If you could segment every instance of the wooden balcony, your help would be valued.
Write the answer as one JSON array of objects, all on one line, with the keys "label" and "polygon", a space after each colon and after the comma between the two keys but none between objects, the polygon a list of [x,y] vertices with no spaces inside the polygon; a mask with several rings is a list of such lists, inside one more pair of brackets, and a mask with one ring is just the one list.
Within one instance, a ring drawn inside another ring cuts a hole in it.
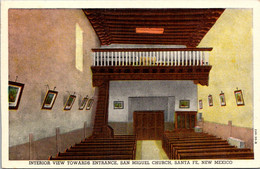
[{"label": "wooden balcony", "polygon": [[139,48],[119,49],[111,48],[109,49],[92,49],[93,53],[93,66],[91,67],[93,75],[93,85],[97,86],[104,80],[173,80],[193,80],[195,84],[208,85],[208,77],[211,67],[209,64],[209,53],[213,48],[172,48],[174,49],[164,48],[157,49],[151,48]]}]

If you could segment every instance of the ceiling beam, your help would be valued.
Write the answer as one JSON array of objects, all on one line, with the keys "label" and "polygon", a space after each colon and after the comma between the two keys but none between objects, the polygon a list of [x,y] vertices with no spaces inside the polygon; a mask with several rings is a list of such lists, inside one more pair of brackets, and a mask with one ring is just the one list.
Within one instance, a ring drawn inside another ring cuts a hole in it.
[{"label": "ceiling beam", "polygon": [[175,22],[170,22],[150,21],[132,21],[134,22],[128,21],[110,21],[106,20],[105,22],[108,26],[113,25],[134,25],[136,28],[136,26],[149,27],[155,26],[159,27],[166,26],[195,26],[201,23],[201,22],[205,23],[205,27],[208,24],[215,23],[215,21],[207,22],[202,21],[204,20],[198,21],[191,21]]},{"label": "ceiling beam", "polygon": [[181,20],[183,19],[175,20],[155,20],[151,19],[145,20],[139,20],[137,17],[136,20],[106,20],[104,21],[108,24],[135,24],[133,25],[142,24],[149,24],[164,25],[183,25],[198,24],[202,22],[207,23],[215,23],[216,19],[206,19],[200,18],[196,20]]},{"label": "ceiling beam", "polygon": [[118,24],[108,24],[109,28],[109,29],[114,28],[119,28],[130,29],[138,27],[147,27],[147,26],[155,28],[160,28],[165,27],[163,26],[167,27],[167,29],[184,29],[191,28],[196,29],[197,27],[197,25],[167,25],[161,26],[163,25],[155,25],[157,24],[149,25],[142,24],[136,25],[132,25],[120,24],[122,25]]},{"label": "ceiling beam", "polygon": [[188,43],[188,40],[186,39],[162,39],[164,40],[160,39],[156,39],[158,40],[152,39],[125,39],[117,38],[113,38],[112,42],[113,40],[113,42],[116,41],[130,41],[139,42],[137,41],[142,42],[156,42],[154,43],[159,42],[183,42]]},{"label": "ceiling beam", "polygon": [[[135,33],[135,27],[126,27],[122,28],[118,27],[114,28],[116,27],[109,27],[108,30],[112,33]],[[183,28],[166,29],[165,30],[164,32],[167,33],[165,32],[170,33],[180,33],[185,31],[186,32],[193,32],[195,31],[197,27],[191,28],[187,28],[181,27]],[[207,32],[208,29],[206,28],[201,28],[200,31],[202,32],[204,32],[202,31]]]},{"label": "ceiling beam", "polygon": [[[126,36],[170,36],[168,37],[174,36],[172,37],[177,36],[190,36],[190,34],[191,32],[175,33],[169,33],[165,32],[162,34],[138,34],[135,32],[113,32],[111,33],[110,31],[110,35],[113,36],[121,37]],[[202,34],[201,32],[200,34]]]},{"label": "ceiling beam", "polygon": [[111,37],[114,38],[112,37],[121,38],[169,38],[167,39],[172,38],[189,38],[190,36],[190,34],[181,34],[177,35],[175,34],[171,35],[165,34],[139,34],[126,35],[116,34],[110,34]]},{"label": "ceiling beam", "polygon": [[208,9],[169,9],[171,8],[165,9],[158,9],[154,8],[150,9],[142,9],[130,8],[128,9],[88,9],[83,11],[87,14],[85,15],[89,15],[97,13],[101,13],[104,15],[116,15],[120,14],[121,16],[123,15],[127,15],[136,16],[134,15],[141,16],[158,15],[162,16],[173,15],[196,15],[201,14],[203,15],[208,11],[212,12],[210,13],[220,14],[225,10],[223,9],[212,9],[214,8]]},{"label": "ceiling beam", "polygon": [[113,44],[141,44],[148,45],[152,44],[157,45],[185,45],[188,43],[180,42],[159,42],[153,41],[149,42],[145,41],[113,41]]},{"label": "ceiling beam", "polygon": [[[161,21],[176,21],[195,20],[199,20],[204,17],[204,14],[194,15],[177,15],[167,16],[167,15],[163,17],[160,15],[144,15],[141,17],[129,15],[120,15],[116,14],[118,15],[105,15],[104,18],[108,20],[135,20],[144,21],[148,20]],[[210,20],[214,19],[216,20],[219,16],[219,14],[213,14],[205,16],[207,17],[206,20]],[[95,18],[95,16],[93,16],[89,19],[94,18]]]}]

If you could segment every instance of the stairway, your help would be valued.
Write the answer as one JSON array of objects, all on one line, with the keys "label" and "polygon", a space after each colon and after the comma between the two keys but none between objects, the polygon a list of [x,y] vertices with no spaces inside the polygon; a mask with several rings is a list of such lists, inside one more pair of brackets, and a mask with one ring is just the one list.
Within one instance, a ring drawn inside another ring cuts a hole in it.
[{"label": "stairway", "polygon": [[[98,98],[96,111],[94,123],[93,134],[94,137],[103,137],[104,134],[106,134],[106,133],[102,133],[102,128],[108,124],[108,105],[109,87],[109,82],[104,82],[103,84],[99,86],[98,93]],[[103,132],[105,132],[104,130]]]}]

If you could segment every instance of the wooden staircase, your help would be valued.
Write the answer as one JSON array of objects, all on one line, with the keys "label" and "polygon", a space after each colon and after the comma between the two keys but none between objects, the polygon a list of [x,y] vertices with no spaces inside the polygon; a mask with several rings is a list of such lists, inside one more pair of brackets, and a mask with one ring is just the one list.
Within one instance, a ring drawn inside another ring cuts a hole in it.
[{"label": "wooden staircase", "polygon": [[94,123],[93,133],[93,137],[100,138],[105,137],[109,137],[110,135],[108,130],[110,130],[110,127],[108,127],[108,107],[109,89],[109,82],[107,81],[103,81],[98,87],[98,99],[96,111]]}]

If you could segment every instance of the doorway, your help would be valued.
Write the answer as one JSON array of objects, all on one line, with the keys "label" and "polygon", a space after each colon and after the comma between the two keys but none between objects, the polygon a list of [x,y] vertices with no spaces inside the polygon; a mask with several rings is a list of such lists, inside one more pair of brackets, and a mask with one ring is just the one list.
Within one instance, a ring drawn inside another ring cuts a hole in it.
[{"label": "doorway", "polygon": [[164,132],[164,112],[162,111],[135,111],[134,114],[134,120],[133,124],[134,130],[134,134],[135,134],[137,139],[140,140],[161,140]]},{"label": "doorway", "polygon": [[175,124],[175,129],[194,129],[194,128],[196,125],[196,116],[197,112],[195,111],[176,111],[175,114],[176,117],[174,118],[176,119]]}]

